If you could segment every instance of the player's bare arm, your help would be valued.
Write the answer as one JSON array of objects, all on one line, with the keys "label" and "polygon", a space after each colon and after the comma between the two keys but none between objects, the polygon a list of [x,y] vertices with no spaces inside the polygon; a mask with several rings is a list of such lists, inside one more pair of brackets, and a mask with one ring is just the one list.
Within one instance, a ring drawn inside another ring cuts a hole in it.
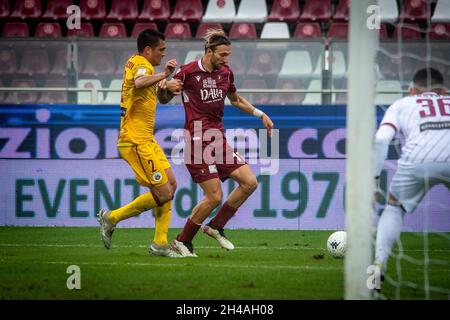
[{"label": "player's bare arm", "polygon": [[264,113],[258,109],[256,108],[244,98],[240,96],[237,92],[233,92],[235,93],[228,93],[227,96],[230,101],[232,105],[247,113],[248,114],[254,115],[261,118],[262,121],[264,126],[268,131],[269,136],[272,136],[272,130],[274,127],[274,125],[269,116],[268,116]]},{"label": "player's bare arm", "polygon": [[177,65],[177,61],[175,59],[171,59],[166,63],[164,71],[157,74],[137,77],[135,80],[135,86],[137,89],[149,87],[159,82],[164,79],[165,79],[171,75],[175,69]]},{"label": "player's bare arm", "polygon": [[183,83],[180,79],[175,79],[169,80],[164,79],[158,83],[157,94],[158,101],[163,104],[167,104],[171,100],[177,95],[181,94],[181,93],[183,89]]}]

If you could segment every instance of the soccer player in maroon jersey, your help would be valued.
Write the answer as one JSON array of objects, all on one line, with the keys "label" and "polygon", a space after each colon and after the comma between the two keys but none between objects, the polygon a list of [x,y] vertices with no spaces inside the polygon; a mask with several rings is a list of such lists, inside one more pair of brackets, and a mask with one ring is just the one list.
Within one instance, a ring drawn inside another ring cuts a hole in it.
[{"label": "soccer player in maroon jersey", "polygon": [[[198,183],[205,193],[204,198],[195,206],[182,231],[173,242],[173,248],[182,255],[188,257],[196,257],[192,243],[194,237],[204,221],[220,203],[222,198],[221,182],[229,178],[237,182],[239,186],[233,190],[213,219],[203,227],[203,232],[209,236],[216,239],[222,247],[228,250],[233,250],[234,246],[224,235],[224,226],[244,202],[257,188],[257,179],[244,159],[227,144],[222,123],[225,97],[228,97],[232,105],[261,119],[265,128],[272,134],[273,123],[269,117],[238,94],[234,82],[234,75],[228,64],[231,51],[231,43],[222,30],[208,30],[205,39],[205,54],[200,60],[191,62],[182,66],[171,81],[182,82],[183,89],[182,98],[186,116],[185,129],[187,133],[185,152],[185,164],[194,182]],[[167,82],[159,83],[158,98],[161,103],[168,103],[178,92],[171,92],[166,88]]]}]

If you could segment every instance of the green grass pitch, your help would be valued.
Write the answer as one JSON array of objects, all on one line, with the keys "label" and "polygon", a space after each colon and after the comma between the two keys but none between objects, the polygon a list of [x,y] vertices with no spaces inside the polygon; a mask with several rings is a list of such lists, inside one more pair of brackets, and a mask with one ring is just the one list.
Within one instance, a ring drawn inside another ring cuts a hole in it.
[{"label": "green grass pitch", "polygon": [[[156,300],[213,299],[256,299],[260,300],[343,299],[344,278],[343,274],[344,260],[332,258],[326,251],[326,240],[332,231],[241,230],[227,230],[227,234],[237,248],[233,251],[225,251],[218,246],[217,242],[200,232],[193,241],[199,258],[174,259],[151,256],[146,249],[153,237],[154,229],[138,229],[118,228],[114,234],[112,250],[106,250],[100,242],[99,228],[63,227],[0,227],[0,299],[152,299]],[[424,240],[421,234],[403,233],[402,238],[403,252],[411,258],[401,262],[402,280],[419,286],[401,286],[399,293],[390,282],[384,286],[384,295],[389,299],[396,299],[398,292],[401,299],[422,299],[427,298],[423,289],[424,275],[428,274],[429,286],[444,289],[442,293],[432,291],[430,299],[448,299],[450,287],[449,235],[428,234],[429,247],[428,254],[431,260],[426,274],[422,264],[424,255]],[[67,268],[71,265],[78,265],[81,271],[81,290],[68,290],[66,284],[68,277]],[[391,258],[389,268],[392,279],[397,280],[395,261]],[[180,229],[172,229],[169,235],[170,239],[175,238]]]}]

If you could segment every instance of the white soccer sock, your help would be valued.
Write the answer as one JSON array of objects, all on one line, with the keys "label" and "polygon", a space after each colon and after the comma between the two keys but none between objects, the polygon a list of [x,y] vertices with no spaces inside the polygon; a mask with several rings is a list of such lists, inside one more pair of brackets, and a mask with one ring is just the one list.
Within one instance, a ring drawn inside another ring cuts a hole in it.
[{"label": "white soccer sock", "polygon": [[379,220],[377,230],[376,247],[375,264],[380,264],[386,269],[388,259],[391,253],[392,247],[394,243],[399,237],[401,232],[403,216],[403,213],[401,208],[397,206],[387,205],[382,214]]}]

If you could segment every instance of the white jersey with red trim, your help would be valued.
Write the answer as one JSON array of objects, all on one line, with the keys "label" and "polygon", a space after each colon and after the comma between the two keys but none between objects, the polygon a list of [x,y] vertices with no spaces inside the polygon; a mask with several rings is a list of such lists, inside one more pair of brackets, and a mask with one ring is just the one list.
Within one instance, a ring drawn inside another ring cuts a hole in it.
[{"label": "white jersey with red trim", "polygon": [[398,164],[417,163],[440,162],[450,162],[450,96],[442,96],[432,92],[427,92],[422,94],[403,98],[395,102],[388,108],[380,125],[387,125],[393,127],[397,132],[401,132],[405,138],[405,144],[402,149],[402,154]]}]

